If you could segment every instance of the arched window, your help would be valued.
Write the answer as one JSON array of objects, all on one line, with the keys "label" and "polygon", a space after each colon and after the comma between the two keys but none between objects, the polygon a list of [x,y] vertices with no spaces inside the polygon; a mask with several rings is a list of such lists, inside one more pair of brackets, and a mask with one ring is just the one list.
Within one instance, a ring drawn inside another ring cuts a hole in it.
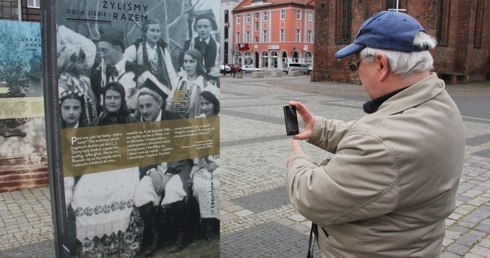
[{"label": "arched window", "polygon": [[295,62],[299,62],[299,57],[300,57],[298,52],[296,49],[293,53],[292,51],[292,60],[290,61]]},{"label": "arched window", "polygon": [[259,67],[260,66],[259,63],[260,58],[259,57],[259,53],[258,51],[254,51],[254,56],[252,65],[253,63],[255,67]]},{"label": "arched window", "polygon": [[437,29],[436,34],[438,41],[438,45],[448,45],[449,26],[450,6],[450,1],[439,0],[438,3],[438,14],[439,12],[437,23]]},{"label": "arched window", "polygon": [[234,64],[243,65],[242,55],[240,51],[236,51],[235,53],[234,60]]},{"label": "arched window", "polygon": [[312,66],[313,62],[313,57],[311,52],[309,51],[305,53],[305,61],[304,59],[305,64]]},{"label": "arched window", "polygon": [[271,63],[271,67],[274,68],[278,68],[278,56],[277,51],[271,51],[270,57]]},{"label": "arched window", "polygon": [[282,51],[281,58],[281,68],[286,67],[286,65],[288,62],[288,55],[287,51]]},{"label": "arched window", "polygon": [[253,59],[251,55],[250,51],[246,51],[244,55],[244,65],[249,65],[253,64]]},{"label": "arched window", "polygon": [[262,67],[267,68],[269,67],[269,58],[270,58],[267,52],[268,51],[263,50],[261,55],[262,59]]},{"label": "arched window", "polygon": [[338,33],[337,34],[336,42],[339,44],[347,44],[351,42],[352,18],[352,0],[337,0],[337,6],[340,6],[337,10],[337,20],[338,20],[336,29]]}]

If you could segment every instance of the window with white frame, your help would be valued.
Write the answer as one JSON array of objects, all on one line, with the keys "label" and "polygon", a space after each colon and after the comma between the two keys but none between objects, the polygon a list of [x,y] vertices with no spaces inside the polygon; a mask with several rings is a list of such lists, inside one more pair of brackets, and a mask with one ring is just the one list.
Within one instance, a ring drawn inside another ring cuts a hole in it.
[{"label": "window with white frame", "polygon": [[242,16],[238,15],[236,17],[236,23],[239,24],[241,23],[241,17]]},{"label": "window with white frame", "polygon": [[308,21],[311,21],[309,22],[313,21],[313,12],[309,11],[308,14],[308,19],[307,17]]},{"label": "window with white frame", "polygon": [[251,19],[251,15],[250,14],[246,14],[246,23],[250,23]]},{"label": "window with white frame", "polygon": [[301,20],[301,10],[296,10],[296,18],[297,20]]},{"label": "window with white frame", "polygon": [[280,31],[280,41],[283,42],[285,41],[285,31],[286,30],[282,29]]},{"label": "window with white frame", "polygon": [[312,39],[312,31],[307,31],[307,41],[308,43],[312,43],[313,42]]},{"label": "window with white frame", "polygon": [[27,3],[28,7],[31,8],[40,8],[40,0],[28,0]]},{"label": "window with white frame", "polygon": [[258,31],[259,29],[259,24],[257,21],[255,24],[255,31]]},{"label": "window with white frame", "polygon": [[249,31],[247,31],[246,34],[245,38],[245,42],[251,42],[250,39],[251,39],[251,35]]},{"label": "window with white frame", "polygon": [[255,42],[258,43],[259,41],[259,37],[255,37]]},{"label": "window with white frame", "polygon": [[296,30],[296,41],[299,42],[301,41],[301,30],[297,29],[299,30]]},{"label": "window with white frame", "polygon": [[240,34],[238,31],[236,34],[236,42],[239,43],[241,42],[240,35]]},{"label": "window with white frame", "polygon": [[260,13],[255,13],[255,19],[259,19],[260,17]]},{"label": "window with white frame", "polygon": [[263,30],[263,42],[267,42],[268,40],[268,31],[267,30]]},{"label": "window with white frame", "polygon": [[267,21],[268,19],[268,12],[263,12],[263,21]]},{"label": "window with white frame", "polygon": [[286,11],[285,10],[281,10],[280,13],[280,20],[285,20],[286,16]]}]

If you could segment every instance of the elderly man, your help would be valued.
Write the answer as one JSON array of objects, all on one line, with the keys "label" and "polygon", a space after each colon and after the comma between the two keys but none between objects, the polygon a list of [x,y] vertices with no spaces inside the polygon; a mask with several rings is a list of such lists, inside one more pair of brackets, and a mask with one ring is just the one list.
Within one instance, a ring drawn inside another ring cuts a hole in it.
[{"label": "elderly man", "polygon": [[[99,66],[91,76],[92,88],[93,86],[95,92],[101,93],[108,82],[115,81],[119,82],[124,86],[126,93],[126,100],[128,108],[132,114],[136,109],[136,94],[146,80],[151,80],[156,85],[168,96],[171,86],[161,84],[157,78],[145,67],[128,61],[124,55],[125,47],[124,42],[124,34],[120,31],[109,31],[102,34],[98,42],[98,49],[101,62]],[[99,100],[101,106],[103,101]]]},{"label": "elderly man", "polygon": [[[169,188],[165,191],[166,184],[171,180],[173,175],[180,171],[169,173],[170,164],[163,163],[144,166],[140,166],[140,180],[137,185],[135,193],[135,205],[139,210],[145,226],[146,238],[142,240],[147,245],[145,251],[145,256],[152,256],[164,243],[168,239],[161,235],[169,232],[168,225],[161,225],[165,220],[167,216],[163,214],[168,210],[160,210],[159,206],[161,202],[164,192],[181,193],[186,196],[182,183],[176,188],[171,181]],[[180,119],[180,116],[172,112],[165,110],[165,101],[167,96],[154,81],[147,79],[142,85],[140,90],[136,93],[137,99],[137,109],[133,122],[155,122],[176,119]],[[179,251],[183,249],[172,248],[172,251]],[[187,214],[183,211],[182,214]]]},{"label": "elderly man", "polygon": [[[367,114],[356,121],[347,122],[315,116],[300,102],[290,101],[290,105],[295,106],[303,119],[305,130],[293,138],[293,153],[288,160],[287,187],[292,204],[300,213],[317,225],[318,244],[324,257],[439,257],[445,233],[445,219],[455,210],[455,196],[463,166],[465,143],[462,119],[457,107],[446,91],[444,82],[431,72],[434,60],[428,50],[436,46],[436,41],[428,35],[416,20],[407,14],[391,11],[386,11],[374,15],[362,25],[353,43],[335,53],[337,58],[353,57],[355,61],[350,61],[350,68],[358,73],[364,88],[371,100],[364,104],[364,110]],[[299,140],[304,140],[335,155],[329,162],[318,165],[301,149]]]},{"label": "elderly man", "polygon": [[165,110],[166,106],[166,100],[168,96],[153,80],[147,79],[141,87],[141,89],[136,93],[137,99],[136,105],[137,109],[135,113],[134,122],[148,122],[161,121],[174,119],[178,119],[182,118],[175,113]]}]

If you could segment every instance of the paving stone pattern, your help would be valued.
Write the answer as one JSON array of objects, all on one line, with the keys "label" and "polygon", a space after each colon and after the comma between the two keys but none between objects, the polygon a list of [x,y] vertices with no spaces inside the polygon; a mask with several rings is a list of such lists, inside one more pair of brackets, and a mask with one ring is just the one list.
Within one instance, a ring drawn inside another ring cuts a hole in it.
[{"label": "paving stone pattern", "polygon": [[[310,82],[307,76],[274,78],[254,78],[245,74],[243,79],[234,79],[228,76],[222,77],[221,85],[221,156],[223,169],[221,184],[222,199],[221,204],[221,257],[305,257],[311,223],[293,209],[289,202],[285,186],[285,162],[291,151],[291,139],[285,135],[282,108],[290,99],[300,100],[307,105],[314,114],[346,120],[355,119],[363,115],[361,106],[366,97],[361,86],[320,82]],[[464,117],[467,137],[466,157],[463,174],[458,191],[456,211],[447,219],[447,232],[441,257],[445,258],[460,257],[477,258],[490,257],[490,153],[489,120]],[[55,257],[49,188],[45,187],[0,194],[0,257]],[[301,147],[319,162],[330,155],[305,143]],[[469,92],[454,88],[457,94]],[[315,248],[314,257],[321,257]]]}]

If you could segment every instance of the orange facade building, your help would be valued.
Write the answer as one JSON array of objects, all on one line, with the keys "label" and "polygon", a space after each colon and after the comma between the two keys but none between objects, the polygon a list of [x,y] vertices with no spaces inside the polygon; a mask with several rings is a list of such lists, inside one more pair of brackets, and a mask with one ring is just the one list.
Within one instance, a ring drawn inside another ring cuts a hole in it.
[{"label": "orange facade building", "polygon": [[309,65],[313,65],[314,51],[314,0],[244,0],[235,7],[232,11],[230,26],[233,26],[229,38],[231,44],[228,63],[233,63],[241,65],[253,64],[257,67],[265,69],[282,69],[286,63],[295,62],[305,63]]}]

